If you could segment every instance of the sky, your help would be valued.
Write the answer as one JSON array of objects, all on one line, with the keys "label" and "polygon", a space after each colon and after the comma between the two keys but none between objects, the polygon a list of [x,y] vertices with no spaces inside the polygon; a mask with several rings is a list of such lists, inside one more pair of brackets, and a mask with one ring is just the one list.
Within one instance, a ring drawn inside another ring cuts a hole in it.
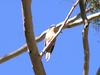
[{"label": "sky", "polygon": [[[82,42],[82,32],[83,26],[81,25],[73,28],[63,30],[62,32],[57,38],[56,44],[53,52],[51,56],[51,58],[49,62],[46,62],[43,56],[42,61],[47,75],[82,75],[84,59],[84,52]],[[9,53],[14,51],[26,43],[23,29],[22,16],[21,4],[21,0],[1,0],[0,3],[0,57],[1,57],[8,54]],[[33,0],[32,3],[32,13],[34,28],[35,36],[38,36],[52,24],[56,24],[55,25],[63,21],[70,10],[75,1],[76,0]],[[26,52],[4,63],[0,64],[0,75],[34,75],[34,74],[28,52]],[[96,75],[96,72],[97,70],[100,66],[100,32],[95,31],[92,24],[90,24],[89,31],[89,38],[90,56],[89,75]],[[40,51],[44,48],[43,41],[38,43],[37,44],[39,51]],[[73,12],[71,16],[72,17],[79,13],[79,7],[77,6]]]}]

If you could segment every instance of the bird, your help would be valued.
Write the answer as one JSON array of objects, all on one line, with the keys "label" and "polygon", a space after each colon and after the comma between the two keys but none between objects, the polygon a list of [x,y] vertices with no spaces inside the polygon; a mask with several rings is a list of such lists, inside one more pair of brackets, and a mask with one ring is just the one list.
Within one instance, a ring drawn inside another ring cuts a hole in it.
[{"label": "bird", "polygon": [[[56,34],[58,30],[56,26],[51,26],[46,33],[44,40],[44,46],[46,47],[52,40]],[[56,37],[53,42],[50,46],[46,51],[42,51],[45,52],[45,57],[46,61],[49,61],[51,56],[51,54],[53,51],[55,45],[56,39]],[[42,53],[41,54],[42,56]]]}]

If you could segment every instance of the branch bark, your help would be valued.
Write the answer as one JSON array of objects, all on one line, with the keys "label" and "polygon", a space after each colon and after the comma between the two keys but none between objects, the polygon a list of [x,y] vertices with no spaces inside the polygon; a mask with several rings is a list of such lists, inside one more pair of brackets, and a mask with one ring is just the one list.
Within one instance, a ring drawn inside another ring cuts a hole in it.
[{"label": "branch bark", "polygon": [[9,54],[4,56],[1,58],[0,59],[0,64],[9,60],[12,58],[13,58],[25,52],[26,50],[27,52],[27,45],[26,44],[24,45],[20,48]]},{"label": "branch bark", "polygon": [[[5,62],[27,51],[27,45],[25,44],[18,49],[13,52],[12,52],[0,58],[0,64]],[[65,24],[64,29],[66,29],[66,28],[72,28],[76,26],[78,26],[81,25],[83,23],[82,19],[79,19],[74,21],[72,21],[72,18],[68,20],[68,24]],[[87,16],[88,19],[88,21],[94,20],[93,19],[97,19],[97,18],[100,18],[100,12],[91,15],[93,15]],[[44,39],[46,33],[46,30],[44,32],[42,32],[43,33],[36,37],[35,40],[36,40],[36,42],[39,42]],[[63,22],[61,22],[57,24],[58,29],[63,24]],[[71,20],[72,22],[70,22]],[[74,18],[74,17],[73,17]],[[70,22],[70,23],[69,23]]]},{"label": "branch bark", "polygon": [[88,75],[89,69],[89,59],[90,53],[89,49],[88,36],[89,23],[85,12],[86,6],[86,0],[79,0],[79,4],[81,13],[81,15],[84,25],[84,29],[83,27],[82,33],[83,37],[82,35],[83,40],[83,44],[84,52],[84,64],[83,75]]},{"label": "branch bark", "polygon": [[[75,22],[68,23],[68,27],[67,25],[65,25],[64,29],[69,28],[70,28],[81,25],[83,22],[83,20],[82,19],[78,19],[78,20],[73,21]],[[87,16],[88,21],[90,22],[90,21],[95,19],[100,18],[100,12]],[[58,27],[64,22],[62,22],[59,24],[58,25],[57,27]],[[69,18],[69,20],[70,20],[70,19]]]},{"label": "branch bark", "polygon": [[42,62],[40,58],[38,50],[36,44],[35,37],[33,31],[32,17],[31,12],[31,0],[22,0],[23,12],[24,18],[24,22],[25,32],[24,30],[25,34],[26,40],[29,51],[30,58],[32,63],[32,67],[34,71],[35,75],[46,75]]},{"label": "branch bark", "polygon": [[[69,23],[73,22],[81,17],[81,13],[78,14],[69,20],[71,21],[67,22]],[[89,7],[91,8],[87,8],[85,11],[86,13],[90,12],[93,8]]]}]

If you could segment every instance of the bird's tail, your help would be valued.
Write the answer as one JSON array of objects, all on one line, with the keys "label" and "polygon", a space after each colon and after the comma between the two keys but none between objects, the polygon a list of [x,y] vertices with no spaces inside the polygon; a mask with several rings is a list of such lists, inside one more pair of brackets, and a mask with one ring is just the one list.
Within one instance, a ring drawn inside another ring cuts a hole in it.
[{"label": "bird's tail", "polygon": [[50,52],[46,52],[46,54],[45,58],[47,62],[51,59],[50,58],[51,53]]}]

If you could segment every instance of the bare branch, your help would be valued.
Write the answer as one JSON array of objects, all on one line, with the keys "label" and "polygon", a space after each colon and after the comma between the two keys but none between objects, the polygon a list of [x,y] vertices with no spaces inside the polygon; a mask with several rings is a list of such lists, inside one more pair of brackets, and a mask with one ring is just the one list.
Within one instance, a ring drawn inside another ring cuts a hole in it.
[{"label": "bare branch", "polygon": [[[68,20],[69,22],[68,23],[74,22],[76,20],[80,18],[81,14],[80,12],[79,14],[78,14],[72,18]],[[90,12],[93,8],[89,8],[85,10],[86,13]]]},{"label": "bare branch", "polygon": [[32,67],[34,71],[35,75],[46,75],[42,62],[39,55],[38,49],[36,45],[35,37],[33,31],[32,17],[31,12],[31,0],[22,0],[23,11],[24,15],[23,14],[24,18],[24,22],[25,32],[24,30],[25,34],[27,45],[29,49],[29,53],[32,64]]},{"label": "bare branch", "polygon": [[[6,55],[6,56],[1,57],[0,60],[0,64],[9,60],[21,54],[26,51],[27,51],[27,45],[23,45],[23,46],[11,53]],[[70,28],[81,25],[83,23],[82,19],[74,20],[76,21],[71,22],[69,21],[72,21],[72,18],[68,20],[70,23],[66,24],[63,29]],[[100,12],[93,14],[89,16],[87,16],[88,20],[90,21],[95,19],[100,18]],[[44,38],[46,31],[45,29],[45,31],[40,34],[42,35],[40,35],[35,38],[36,42],[40,42],[43,38],[44,40]],[[58,29],[63,23],[64,22],[59,22],[61,23],[57,24]],[[68,25],[68,26],[67,27],[67,25]]]},{"label": "bare branch", "polygon": [[7,60],[11,60],[10,59],[15,57],[21,54],[26,51],[27,51],[27,45],[26,44],[24,45],[20,48],[17,50],[16,50],[13,52],[9,54],[4,56],[5,57],[0,58],[0,64],[7,61]]},{"label": "bare branch", "polygon": [[81,14],[82,19],[84,24],[84,28],[82,32],[83,37],[81,38],[83,38],[83,42],[84,54],[84,64],[83,75],[88,75],[89,69],[89,57],[90,55],[89,50],[88,37],[88,33],[89,23],[85,12],[86,6],[86,0],[79,0],[79,3]]},{"label": "bare branch", "polygon": [[[83,22],[83,20],[81,19],[77,19],[79,20],[75,20],[74,22],[68,24],[68,25],[69,26],[65,25],[64,29],[69,28],[71,28],[82,24]],[[87,16],[88,21],[90,22],[90,21],[95,19],[100,18],[100,12]],[[60,22],[62,23],[58,24],[59,27],[63,22]],[[69,18],[69,20],[70,20],[70,19]]]},{"label": "bare branch", "polygon": [[39,42],[43,40],[47,31],[46,29],[45,31],[43,31],[40,35],[35,38],[36,42]]},{"label": "bare branch", "polygon": [[[18,49],[13,52],[10,53],[0,58],[0,64],[1,64],[17,56],[27,51],[28,47],[27,49],[27,44],[25,44]],[[44,38],[46,31],[44,31],[41,35],[36,37],[35,40],[37,42],[41,41],[43,38],[44,40]]]}]

